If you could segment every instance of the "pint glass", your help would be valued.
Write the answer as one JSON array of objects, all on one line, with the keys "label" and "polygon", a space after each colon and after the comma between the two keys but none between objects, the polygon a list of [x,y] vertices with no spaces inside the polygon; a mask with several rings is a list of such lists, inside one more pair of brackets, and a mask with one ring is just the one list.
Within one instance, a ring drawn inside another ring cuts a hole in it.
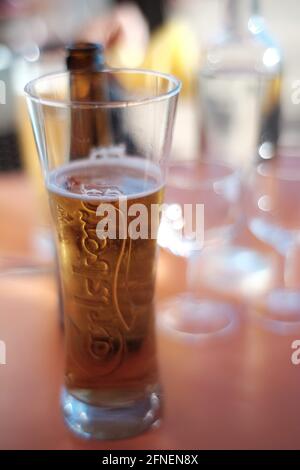
[{"label": "pint glass", "polygon": [[[76,84],[69,72],[48,75],[30,82],[25,89],[34,133],[49,198],[58,255],[63,302],[65,330],[65,380],[61,401],[64,418],[69,428],[80,436],[88,438],[124,438],[144,431],[156,420],[159,406],[154,324],[154,300],[159,208],[162,203],[167,162],[170,148],[177,99],[181,83],[174,77],[152,71],[108,69],[93,74],[89,79]],[[74,86],[78,88],[75,100],[73,93]]]}]

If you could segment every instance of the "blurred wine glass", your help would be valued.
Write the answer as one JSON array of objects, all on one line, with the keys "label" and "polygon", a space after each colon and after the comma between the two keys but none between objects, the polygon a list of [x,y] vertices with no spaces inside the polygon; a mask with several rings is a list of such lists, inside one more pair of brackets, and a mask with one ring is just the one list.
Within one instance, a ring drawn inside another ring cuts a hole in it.
[{"label": "blurred wine glass", "polygon": [[247,213],[248,225],[253,234],[259,239],[273,247],[278,253],[284,257],[284,284],[286,288],[293,288],[294,283],[297,282],[295,274],[295,263],[299,246],[300,226],[300,200],[299,196],[300,182],[300,159],[296,157],[287,155],[282,155],[277,159],[259,164],[253,171],[247,190],[248,197],[247,208]]},{"label": "blurred wine glass", "polygon": [[174,254],[180,256],[189,257],[196,251],[202,250],[206,246],[223,242],[230,239],[237,227],[241,215],[239,206],[240,194],[240,185],[239,172],[228,165],[218,162],[174,162],[169,169],[165,198],[166,203],[163,213],[158,239],[160,246],[166,248]]},{"label": "blurred wine glass", "polygon": [[[197,329],[194,323],[200,322],[199,331],[203,325],[201,315],[205,314],[205,326],[211,320],[213,330],[220,313],[220,303],[226,304],[240,296],[245,300],[254,295],[260,295],[268,289],[273,281],[273,259],[269,256],[247,247],[236,246],[232,243],[239,230],[243,218],[241,172],[227,164],[217,161],[194,161],[192,162],[176,162],[171,165],[167,181],[164,207],[158,237],[158,244],[175,255],[187,258],[187,287],[189,298],[188,304],[193,306],[190,316],[194,318],[193,328]],[[190,320],[186,314],[187,308],[183,308],[184,297],[174,301],[181,305],[172,324],[175,329],[184,331],[189,328]],[[200,316],[195,312],[203,312]],[[181,313],[183,318],[179,320]]]}]

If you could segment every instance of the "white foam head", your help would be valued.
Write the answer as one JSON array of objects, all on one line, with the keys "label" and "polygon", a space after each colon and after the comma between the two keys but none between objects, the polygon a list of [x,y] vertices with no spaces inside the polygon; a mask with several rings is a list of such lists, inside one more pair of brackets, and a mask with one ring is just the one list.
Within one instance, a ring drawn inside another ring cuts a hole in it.
[{"label": "white foam head", "polygon": [[[124,197],[129,198],[142,197],[157,191],[162,187],[164,183],[160,167],[156,164],[149,160],[134,156],[123,156],[121,157],[106,157],[98,159],[82,159],[71,162],[58,168],[50,172],[47,183],[47,188],[50,192],[65,196],[83,200],[102,200],[106,201],[116,200]],[[114,174],[114,168],[118,171]],[[122,187],[127,189],[122,191]]]}]

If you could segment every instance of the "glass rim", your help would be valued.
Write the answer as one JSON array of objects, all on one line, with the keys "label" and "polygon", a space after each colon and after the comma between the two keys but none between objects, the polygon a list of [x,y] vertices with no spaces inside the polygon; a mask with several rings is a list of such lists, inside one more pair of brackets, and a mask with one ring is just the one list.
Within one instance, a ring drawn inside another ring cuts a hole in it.
[{"label": "glass rim", "polygon": [[[241,170],[233,166],[218,159],[212,161],[204,160],[196,161],[198,160],[174,160],[169,163],[168,168],[168,176],[166,184],[172,186],[169,180],[173,181],[173,186],[180,188],[183,190],[189,189],[190,190],[199,190],[204,189],[219,183],[224,183],[233,179],[240,183],[241,179]],[[198,169],[202,164],[217,168],[221,168],[228,171],[228,173],[223,175],[218,175],[206,177],[202,180],[197,179],[193,181],[194,173],[191,173],[191,175],[185,175],[184,179],[187,185],[182,185],[183,178],[179,178],[180,182],[174,185],[174,180],[176,179],[176,175],[172,175],[172,170],[181,169],[187,169],[189,170]]]},{"label": "glass rim", "polygon": [[68,71],[56,72],[45,74],[37,78],[30,81],[25,85],[24,90],[25,96],[32,101],[47,106],[58,108],[123,108],[139,106],[166,100],[178,95],[182,87],[182,83],[178,78],[171,74],[148,69],[138,68],[111,68],[107,67],[96,73],[126,74],[149,75],[147,76],[159,77],[168,81],[173,84],[172,89],[166,92],[157,95],[135,100],[97,101],[78,101],[53,99],[40,97],[34,90],[34,86],[38,83],[46,79],[53,79],[57,77],[67,76]]},{"label": "glass rim", "polygon": [[285,167],[279,167],[280,163],[289,162],[298,163],[298,158],[290,156],[282,156],[279,161],[276,160],[264,161],[258,164],[258,165],[255,169],[257,176],[263,178],[271,178],[275,180],[281,181],[292,182],[300,182],[300,164],[296,168],[292,167],[291,168]]}]

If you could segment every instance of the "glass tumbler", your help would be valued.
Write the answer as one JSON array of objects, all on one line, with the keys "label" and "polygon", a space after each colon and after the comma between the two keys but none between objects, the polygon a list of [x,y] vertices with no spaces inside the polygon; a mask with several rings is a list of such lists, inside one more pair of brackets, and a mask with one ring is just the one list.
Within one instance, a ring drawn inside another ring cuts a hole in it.
[{"label": "glass tumbler", "polygon": [[174,77],[146,70],[107,69],[89,76],[81,75],[73,76],[68,72],[47,75],[30,82],[25,88],[34,133],[48,194],[56,243],[63,300],[65,331],[65,379],[61,401],[62,409],[66,425],[80,437],[106,439],[123,438],[138,434],[148,428],[158,417],[159,405],[154,323],[154,298],[157,252],[157,234],[163,197],[165,177],[180,82]]}]

